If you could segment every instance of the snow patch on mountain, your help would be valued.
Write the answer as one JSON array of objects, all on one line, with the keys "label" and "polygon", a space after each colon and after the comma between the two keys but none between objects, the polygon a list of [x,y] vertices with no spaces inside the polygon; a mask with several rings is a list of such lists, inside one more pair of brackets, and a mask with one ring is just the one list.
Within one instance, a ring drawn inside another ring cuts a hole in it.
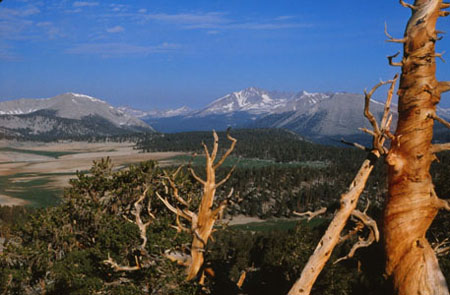
[{"label": "snow patch on mountain", "polygon": [[134,116],[138,118],[146,119],[147,118],[164,118],[180,116],[188,115],[193,110],[187,106],[183,106],[179,108],[174,109],[160,110],[154,109],[156,110],[145,111],[132,108],[128,106],[123,106],[118,108],[118,109],[126,114],[128,114]]},{"label": "snow patch on mountain", "polygon": [[121,111],[111,106],[106,102],[88,95],[69,92],[51,98],[35,99],[20,99],[0,102],[0,115],[20,115],[32,113],[41,110],[54,110],[57,117],[80,120],[84,117],[91,116],[98,116],[108,120],[114,125],[119,126],[134,126],[151,129],[146,123],[135,117],[124,113]]},{"label": "snow patch on mountain", "polygon": [[255,87],[251,87],[240,91],[234,92],[217,99],[198,112],[191,114],[191,116],[202,116],[224,114],[236,112],[246,112],[252,114],[260,114],[267,113],[286,104],[287,100],[286,98],[278,98],[279,93],[272,93]]}]

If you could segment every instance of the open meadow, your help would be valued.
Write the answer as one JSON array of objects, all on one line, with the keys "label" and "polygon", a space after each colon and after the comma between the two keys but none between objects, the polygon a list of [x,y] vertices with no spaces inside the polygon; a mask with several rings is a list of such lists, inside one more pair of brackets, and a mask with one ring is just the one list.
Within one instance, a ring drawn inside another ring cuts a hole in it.
[{"label": "open meadow", "polygon": [[35,207],[41,207],[56,204],[62,195],[63,189],[68,186],[69,179],[74,177],[77,171],[88,171],[94,161],[107,157],[111,158],[116,168],[120,168],[131,164],[149,160],[157,160],[162,165],[167,165],[172,157],[181,155],[184,153],[168,152],[142,153],[134,148],[134,144],[129,142],[123,143],[110,142],[100,143],[76,142],[46,143],[9,141],[0,141],[0,205],[29,205]]}]

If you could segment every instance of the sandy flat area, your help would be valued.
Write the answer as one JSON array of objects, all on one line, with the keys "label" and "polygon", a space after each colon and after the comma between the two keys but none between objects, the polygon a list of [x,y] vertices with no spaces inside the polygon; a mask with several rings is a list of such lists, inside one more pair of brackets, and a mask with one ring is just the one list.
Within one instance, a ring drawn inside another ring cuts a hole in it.
[{"label": "sandy flat area", "polygon": [[[169,152],[153,153],[142,153],[134,148],[134,143],[112,143],[110,142],[104,143],[70,142],[64,143],[52,143],[16,142],[0,141],[0,147],[8,147],[19,149],[38,151],[65,152],[73,152],[73,154],[64,155],[57,158],[29,153],[23,153],[19,151],[14,151],[0,152],[0,176],[14,175],[20,173],[33,174],[33,177],[21,177],[11,180],[15,183],[26,182],[38,178],[40,174],[71,174],[69,175],[59,175],[51,176],[49,187],[53,187],[62,188],[68,185],[68,180],[78,171],[84,171],[89,170],[93,162],[102,158],[110,157],[115,167],[149,160],[155,160],[159,161],[161,166],[168,165],[167,159],[184,153]],[[13,205],[16,199],[18,205],[22,205],[25,201],[5,195],[0,195],[0,205]]]},{"label": "sandy flat area", "polygon": [[228,223],[228,225],[236,225],[252,223],[261,222],[267,221],[257,217],[253,217],[242,215],[235,215],[237,216],[232,216],[232,217],[228,219],[224,219],[223,222]]},{"label": "sandy flat area", "polygon": [[28,202],[24,200],[16,198],[14,198],[4,195],[0,194],[0,205],[5,206],[22,206],[27,204]]}]

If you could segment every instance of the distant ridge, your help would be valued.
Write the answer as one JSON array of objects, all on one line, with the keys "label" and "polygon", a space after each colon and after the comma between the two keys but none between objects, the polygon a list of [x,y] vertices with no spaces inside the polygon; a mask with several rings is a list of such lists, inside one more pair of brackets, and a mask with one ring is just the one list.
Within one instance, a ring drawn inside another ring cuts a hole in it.
[{"label": "distant ridge", "polygon": [[[335,144],[343,137],[350,139],[366,138],[357,128],[362,127],[369,127],[363,115],[363,109],[364,99],[363,95],[340,92],[323,92],[313,93],[305,91],[296,92],[285,92],[269,91],[255,87],[251,87],[228,94],[213,101],[203,108],[186,114],[162,117],[147,116],[142,118],[160,132],[203,131],[214,129],[223,130],[230,126],[237,128],[283,128],[291,130],[304,137],[318,142]],[[383,103],[372,101],[372,110],[376,116],[383,112]]]},{"label": "distant ridge", "polygon": [[83,136],[102,136],[122,134],[133,132],[150,132],[155,130],[143,121],[120,110],[113,107],[104,101],[87,95],[74,93],[66,93],[51,98],[37,99],[20,99],[0,102],[0,127],[4,134],[11,134],[24,137],[43,135],[47,137],[62,138],[74,136],[78,137]]},{"label": "distant ridge", "polygon": [[[370,145],[371,138],[358,129],[371,127],[363,115],[364,101],[364,95],[342,92],[318,92],[314,93],[305,91],[292,92],[269,91],[255,87],[250,87],[245,89],[227,94],[214,100],[203,108],[196,110],[191,110],[184,107],[176,110],[156,111],[143,112],[141,118],[160,132],[172,133],[176,132],[193,131],[225,130],[229,126],[236,128],[282,128],[290,130],[310,140],[322,143],[335,145],[340,143],[341,138],[351,141],[356,141]],[[371,99],[371,110],[375,116],[380,117],[384,108],[384,103]],[[450,109],[443,109],[438,107],[437,111],[440,116],[450,119]],[[392,105],[394,119],[391,127],[394,129],[396,124],[396,105]],[[437,125],[436,129],[439,135],[445,134]]]}]

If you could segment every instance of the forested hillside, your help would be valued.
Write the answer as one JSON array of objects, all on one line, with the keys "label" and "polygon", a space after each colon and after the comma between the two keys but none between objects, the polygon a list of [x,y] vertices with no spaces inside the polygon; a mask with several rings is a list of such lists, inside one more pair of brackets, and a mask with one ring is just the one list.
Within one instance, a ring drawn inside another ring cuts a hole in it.
[{"label": "forested hillside", "polygon": [[[37,210],[15,207],[0,207],[0,291],[4,294],[273,294],[285,294],[296,279],[338,205],[337,198],[345,189],[365,155],[357,149],[321,146],[307,142],[292,133],[275,130],[243,131],[231,132],[239,140],[232,158],[228,158],[216,177],[221,180],[233,165],[237,166],[231,177],[217,192],[218,204],[234,189],[233,197],[225,213],[226,218],[241,214],[265,218],[286,217],[292,218],[257,224],[227,226],[227,221],[218,223],[205,251],[204,277],[203,286],[196,281],[185,281],[185,267],[168,259],[168,253],[188,253],[190,246],[190,234],[173,228],[181,221],[156,197],[156,191],[164,198],[174,201],[174,191],[168,187],[167,178],[178,166],[161,168],[155,162],[147,162],[116,171],[108,159],[95,163],[89,173],[80,173],[71,182],[59,206]],[[313,290],[313,294],[388,294],[390,283],[383,278],[382,247],[378,244],[357,252],[354,258],[326,267]],[[178,134],[176,141],[167,136],[158,138],[160,145],[153,145],[151,150],[188,150],[197,140],[195,151],[200,154],[192,161],[190,156],[176,159],[186,163],[174,180],[180,196],[191,201],[189,210],[195,211],[199,204],[202,188],[188,170],[191,166],[199,178],[204,177],[204,157],[200,142],[211,144],[212,138],[209,133]],[[370,196],[369,212],[375,218],[379,218],[386,193],[385,172],[381,165],[376,169],[362,197],[361,207],[365,206]],[[432,171],[438,194],[450,195],[449,175],[450,153],[442,153]],[[449,227],[448,216],[442,215],[432,226],[430,240],[443,241]],[[315,210],[323,206],[328,206],[328,213],[310,222],[293,219],[292,211]],[[333,255],[331,262],[347,254],[356,238],[349,235]],[[440,257],[443,270],[449,280],[450,260],[448,255]],[[224,134],[220,134],[220,155],[228,146]],[[147,224],[144,241],[139,225]],[[353,221],[347,226],[349,232],[358,225]],[[244,273],[245,279],[240,287],[236,285]]]},{"label": "forested hillside", "polygon": [[[246,158],[254,158],[270,160],[277,162],[306,161],[319,161],[334,158],[345,157],[351,154],[358,153],[360,151],[338,148],[333,146],[321,145],[306,140],[297,134],[287,130],[281,129],[232,129],[232,133],[239,143],[233,153],[234,156],[240,156]],[[170,151],[178,151],[202,153],[203,149],[199,143],[204,142],[211,146],[211,132],[195,131],[197,132],[186,132],[167,134],[148,134],[137,143],[136,147],[145,152]],[[226,131],[217,132],[221,142],[225,141],[225,137]],[[225,149],[224,145],[220,148]]]}]

